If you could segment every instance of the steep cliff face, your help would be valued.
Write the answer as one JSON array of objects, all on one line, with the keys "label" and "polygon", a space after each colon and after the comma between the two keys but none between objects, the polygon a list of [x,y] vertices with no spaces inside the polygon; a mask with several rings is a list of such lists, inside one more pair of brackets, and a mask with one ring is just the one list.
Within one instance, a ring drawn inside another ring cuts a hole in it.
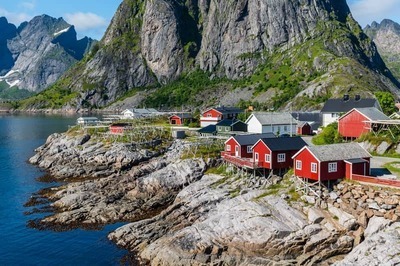
[{"label": "steep cliff face", "polygon": [[75,29],[61,18],[57,19],[45,15],[34,17],[31,21],[22,24],[17,28],[13,25],[8,23],[5,18],[0,18],[0,29],[7,34],[0,36],[0,55],[2,58],[0,66],[0,80],[5,81],[10,87],[17,86],[18,88],[36,92],[42,90],[53,83],[74,63],[82,59],[84,54],[89,50],[93,43],[93,39],[85,38],[78,41],[76,37],[76,33]]},{"label": "steep cliff face", "polygon": [[372,24],[367,26],[364,30],[367,35],[373,40],[388,67],[400,81],[400,25],[397,23],[388,19],[384,19],[381,23],[373,22]]},{"label": "steep cliff face", "polygon": [[[162,86],[156,92],[162,91],[165,84],[169,84],[179,77],[196,69],[210,73],[210,77],[223,77],[233,80],[245,80],[242,84],[245,89],[253,90],[245,100],[253,101],[272,102],[274,106],[279,107],[289,100],[296,98],[299,103],[304,102],[305,98],[326,97],[358,89],[365,90],[366,85],[372,91],[376,89],[398,91],[398,86],[392,83],[392,77],[373,44],[352,17],[345,0],[302,0],[298,1],[282,0],[240,0],[236,1],[182,0],[123,0],[99,46],[98,51],[90,56],[69,72],[66,78],[72,81],[61,80],[53,89],[61,88],[67,91],[74,91],[80,96],[66,104],[77,107],[101,107],[109,104],[132,89]],[[168,93],[173,97],[177,93]],[[208,95],[216,96],[211,91]]]}]

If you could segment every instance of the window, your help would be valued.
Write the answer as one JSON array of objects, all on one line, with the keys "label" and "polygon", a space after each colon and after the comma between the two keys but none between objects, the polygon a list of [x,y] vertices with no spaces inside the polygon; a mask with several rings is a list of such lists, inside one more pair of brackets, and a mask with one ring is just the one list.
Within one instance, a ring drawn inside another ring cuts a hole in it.
[{"label": "window", "polygon": [[297,170],[302,170],[302,161],[300,160],[296,160],[296,166],[295,166]]},{"label": "window", "polygon": [[285,153],[281,153],[277,155],[277,161],[280,162],[285,162]]},{"label": "window", "polygon": [[231,145],[227,145],[226,147],[226,151],[231,151]]},{"label": "window", "polygon": [[223,128],[219,126],[218,127],[217,131],[222,131]]},{"label": "window", "polygon": [[213,114],[209,113],[208,112],[207,117],[212,117],[212,115]]},{"label": "window", "polygon": [[317,173],[317,163],[311,163],[311,172],[313,173]]},{"label": "window", "polygon": [[329,173],[336,172],[337,172],[337,162],[333,162],[335,163],[329,163],[328,166],[328,171]]},{"label": "window", "polygon": [[251,150],[252,147],[251,146],[247,146],[247,153],[252,153],[252,148]]},{"label": "window", "polygon": [[270,154],[266,154],[265,157],[265,161],[267,162],[271,162],[271,158]]},{"label": "window", "polygon": [[284,126],[284,130],[285,132],[289,129],[288,128],[287,126]]},{"label": "window", "polygon": [[231,129],[229,127],[225,127],[225,131],[229,131]]},{"label": "window", "polygon": [[258,162],[259,160],[259,153],[256,153],[254,154],[255,158],[254,156],[255,160],[256,161]]}]

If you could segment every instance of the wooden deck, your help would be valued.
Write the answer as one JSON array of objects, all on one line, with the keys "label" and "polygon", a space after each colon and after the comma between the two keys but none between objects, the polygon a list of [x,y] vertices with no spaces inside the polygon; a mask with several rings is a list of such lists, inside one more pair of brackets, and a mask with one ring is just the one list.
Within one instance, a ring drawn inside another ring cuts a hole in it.
[{"label": "wooden deck", "polygon": [[225,161],[233,164],[239,167],[242,167],[252,169],[256,169],[260,168],[258,162],[254,162],[253,159],[254,158],[242,158],[230,155],[228,152],[221,152],[221,156]]}]

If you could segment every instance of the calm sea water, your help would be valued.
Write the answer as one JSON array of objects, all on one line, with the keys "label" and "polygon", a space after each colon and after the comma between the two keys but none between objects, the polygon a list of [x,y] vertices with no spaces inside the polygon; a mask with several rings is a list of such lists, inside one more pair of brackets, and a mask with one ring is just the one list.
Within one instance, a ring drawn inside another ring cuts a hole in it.
[{"label": "calm sea water", "polygon": [[27,215],[23,213],[32,209],[23,206],[32,194],[43,188],[55,185],[41,183],[35,180],[44,174],[37,168],[31,165],[27,161],[34,153],[34,149],[43,144],[49,134],[64,131],[76,121],[76,117],[48,116],[12,116],[0,114],[0,265],[119,265],[122,257],[126,255],[126,251],[119,249],[107,239],[107,233],[119,226],[115,225],[109,226],[99,231],[80,230],[80,229],[64,232],[56,232],[48,230],[41,231],[27,227],[27,222],[32,219],[43,217],[48,214]]}]

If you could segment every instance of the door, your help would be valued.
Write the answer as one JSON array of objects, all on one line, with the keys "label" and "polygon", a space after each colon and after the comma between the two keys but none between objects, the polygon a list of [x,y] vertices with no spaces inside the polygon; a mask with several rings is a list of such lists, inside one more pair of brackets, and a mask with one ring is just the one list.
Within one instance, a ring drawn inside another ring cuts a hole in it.
[{"label": "door", "polygon": [[236,145],[235,148],[235,156],[238,157],[239,157],[239,146]]}]

